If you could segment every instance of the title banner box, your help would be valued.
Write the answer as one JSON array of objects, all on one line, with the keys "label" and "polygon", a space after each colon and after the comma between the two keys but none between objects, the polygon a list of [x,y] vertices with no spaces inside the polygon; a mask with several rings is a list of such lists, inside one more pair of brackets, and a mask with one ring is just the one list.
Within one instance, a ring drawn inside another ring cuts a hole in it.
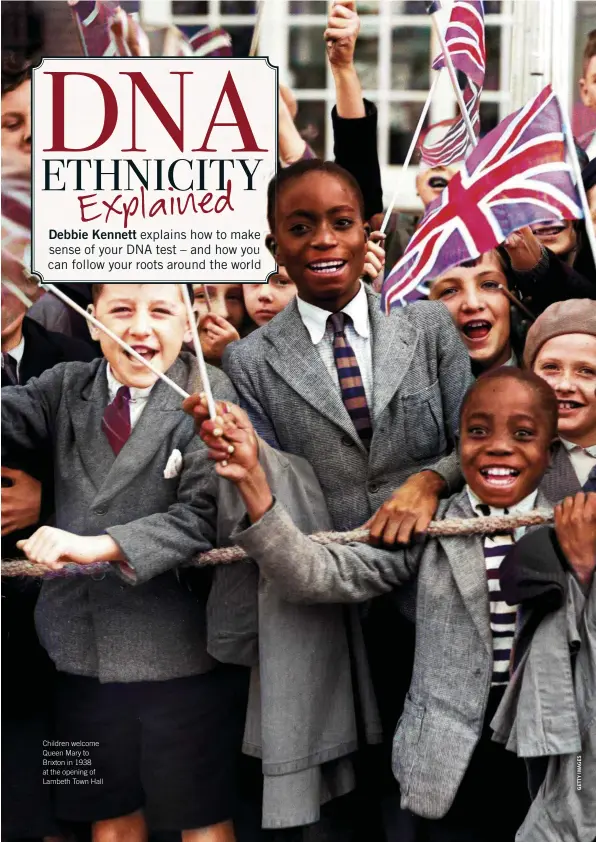
[{"label": "title banner box", "polygon": [[46,282],[264,282],[276,263],[265,247],[267,185],[277,168],[277,70],[264,58],[85,58],[46,58],[33,72],[32,184],[32,271]]}]

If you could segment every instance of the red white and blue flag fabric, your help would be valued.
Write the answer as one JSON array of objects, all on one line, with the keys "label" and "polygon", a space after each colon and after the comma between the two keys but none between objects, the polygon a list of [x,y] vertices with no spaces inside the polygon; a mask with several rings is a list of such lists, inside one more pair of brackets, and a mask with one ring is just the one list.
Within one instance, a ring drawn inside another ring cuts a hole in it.
[{"label": "red white and blue flag fabric", "polygon": [[560,105],[551,87],[547,87],[524,107],[508,117],[484,137],[439,197],[431,203],[400,260],[385,279],[382,291],[382,308],[388,313],[393,306],[403,306],[423,284],[440,276],[451,267],[476,258],[500,244],[515,230],[540,221],[577,219],[583,216],[580,200],[573,182],[571,166],[566,161],[564,132]]},{"label": "red white and blue flag fabric", "polygon": [[[429,167],[446,166],[464,159],[468,150],[470,143],[467,127],[460,115],[458,119],[454,120],[451,126],[446,133],[440,140],[433,143],[423,143],[420,148],[421,160]],[[480,116],[479,111],[481,90],[471,81],[466,87],[463,93],[464,100],[476,138],[480,133]]]},{"label": "red white and blue flag fabric", "polygon": [[[466,79],[463,97],[476,137],[480,135],[480,100],[486,67],[486,55],[484,25],[484,11],[483,0],[455,0],[450,19],[445,35],[445,42],[455,69],[459,71]],[[464,159],[471,143],[466,125],[460,115],[440,140],[430,144],[422,144],[420,148],[421,161],[428,167],[445,166]],[[440,70],[445,66],[445,59],[442,53],[433,62],[433,69]],[[440,9],[440,3],[434,2],[428,5],[427,12],[432,14]]]},{"label": "red white and blue flag fabric", "polygon": [[[118,0],[69,0],[73,7],[86,55],[96,57],[105,57],[122,55],[149,54],[149,42],[139,22],[138,2],[118,2]],[[215,57],[232,57],[232,42],[229,33],[225,29],[206,27],[184,27],[184,31],[174,30],[178,37],[173,41],[169,40],[170,47],[166,54],[176,56]],[[135,43],[135,49],[131,50],[129,44]]]},{"label": "red white and blue flag fabric", "polygon": [[[461,71],[480,88],[483,84],[486,68],[486,54],[484,24],[484,7],[483,0],[455,0],[445,35],[445,41],[455,68]],[[435,71],[445,67],[445,60],[442,52],[434,61],[432,66]]]}]

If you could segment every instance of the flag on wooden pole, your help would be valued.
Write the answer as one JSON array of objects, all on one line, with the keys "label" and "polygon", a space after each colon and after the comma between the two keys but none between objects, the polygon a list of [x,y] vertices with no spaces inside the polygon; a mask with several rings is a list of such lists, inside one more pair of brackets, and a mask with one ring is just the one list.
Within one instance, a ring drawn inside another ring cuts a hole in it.
[{"label": "flag on wooden pole", "polygon": [[583,218],[580,198],[572,180],[572,169],[566,158],[563,111],[551,87],[547,86],[543,91],[521,109],[508,117],[483,138],[440,196],[429,205],[421,223],[411,239],[402,257],[384,281],[381,306],[388,312],[393,306],[402,306],[412,292],[424,282],[436,278],[453,266],[478,257],[501,243],[515,230],[539,221]]}]

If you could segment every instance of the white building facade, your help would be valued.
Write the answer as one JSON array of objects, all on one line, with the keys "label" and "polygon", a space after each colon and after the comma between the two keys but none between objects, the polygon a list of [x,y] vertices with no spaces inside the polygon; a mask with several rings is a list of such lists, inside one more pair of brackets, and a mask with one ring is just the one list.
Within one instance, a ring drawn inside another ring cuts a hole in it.
[{"label": "white building facade", "polygon": [[[588,31],[596,28],[596,0],[485,0],[487,57],[487,71],[481,109],[481,121],[483,134],[550,81],[570,113],[578,96],[577,82],[581,74],[581,57]],[[422,0],[357,0],[362,25],[356,51],[356,64],[366,97],[376,103],[378,110],[378,148],[387,202],[392,192],[431,83],[431,60],[439,50]],[[298,127],[319,155],[331,158],[334,150],[329,110],[334,102],[333,80],[327,66],[323,37],[329,0],[264,0],[259,52],[280,68],[280,80],[291,87],[299,104]],[[256,16],[257,0],[141,0],[141,12],[144,22],[159,24],[224,26],[233,36],[236,55],[247,55]],[[456,116],[456,104],[446,71],[442,72],[427,121],[427,125]],[[417,208],[413,170],[407,178],[399,207]],[[451,0],[443,0],[443,27],[447,21]]]}]

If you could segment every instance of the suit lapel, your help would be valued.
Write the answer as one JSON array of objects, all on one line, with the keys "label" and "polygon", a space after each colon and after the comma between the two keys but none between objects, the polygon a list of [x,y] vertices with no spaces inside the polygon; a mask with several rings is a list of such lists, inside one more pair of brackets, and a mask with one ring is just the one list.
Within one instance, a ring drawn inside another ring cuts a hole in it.
[{"label": "suit lapel", "polygon": [[365,450],[351,419],[344,405],[338,388],[331,378],[301,319],[295,300],[268,326],[266,336],[274,348],[267,358],[267,362],[277,373],[298,395],[318,412],[347,433],[358,446]]},{"label": "suit lapel", "polygon": [[552,502],[559,502],[567,496],[571,496],[581,491],[581,487],[567,451],[562,443],[557,441],[554,447],[554,452],[551,463],[544,476],[540,486],[541,491]]},{"label": "suit lapel", "polygon": [[106,373],[106,363],[103,359],[96,371],[94,378],[84,385],[79,394],[69,394],[70,416],[74,434],[74,439],[82,465],[96,488],[100,487],[105,480],[116,458],[101,428],[101,422],[104,410],[108,403],[108,389]]},{"label": "suit lapel", "polygon": [[374,419],[379,418],[397,391],[411,363],[418,339],[417,333],[408,323],[405,318],[400,318],[399,313],[395,313],[390,317],[381,312],[379,304],[380,297],[367,289],[372,348],[374,386],[373,411]]},{"label": "suit lapel", "polygon": [[[153,389],[145,407],[130,437],[116,459],[108,443],[111,456],[110,467],[99,489],[94,504],[108,501],[134,481],[145,469],[170,433],[181,422],[181,399],[164,381],[158,380]],[[188,373],[185,363],[179,357],[167,373],[169,377],[184,388],[188,387]],[[105,435],[101,432],[102,439],[107,442]]]},{"label": "suit lapel", "polygon": [[[448,559],[456,584],[469,613],[487,650],[492,656],[493,646],[490,624],[490,612],[487,579],[482,536],[471,536],[464,539],[458,536],[439,538]],[[472,518],[474,514],[465,488],[449,505],[445,516],[449,518]]]}]

